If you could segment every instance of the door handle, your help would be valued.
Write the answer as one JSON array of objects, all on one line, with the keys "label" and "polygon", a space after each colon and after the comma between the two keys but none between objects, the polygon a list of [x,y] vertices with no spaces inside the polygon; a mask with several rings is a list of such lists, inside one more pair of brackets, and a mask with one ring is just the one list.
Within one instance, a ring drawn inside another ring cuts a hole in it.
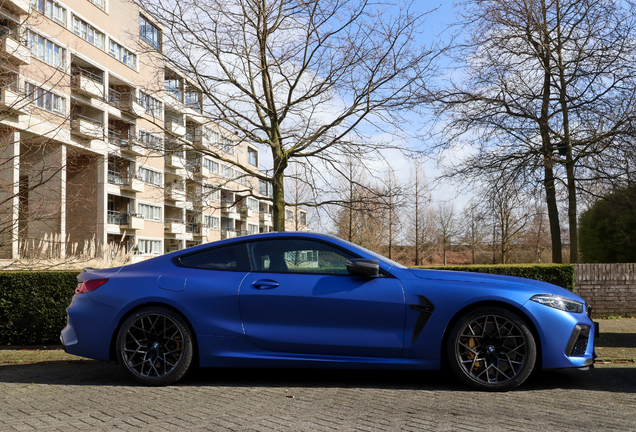
[{"label": "door handle", "polygon": [[275,288],[279,286],[279,283],[275,281],[266,279],[260,279],[262,280],[257,280],[252,283],[253,286],[258,289],[270,289]]}]

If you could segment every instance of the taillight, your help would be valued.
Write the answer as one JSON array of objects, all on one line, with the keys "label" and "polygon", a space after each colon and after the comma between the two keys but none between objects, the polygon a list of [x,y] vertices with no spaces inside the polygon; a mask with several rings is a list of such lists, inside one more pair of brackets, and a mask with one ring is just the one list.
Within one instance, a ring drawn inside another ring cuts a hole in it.
[{"label": "taillight", "polygon": [[95,290],[104,284],[110,279],[105,278],[103,279],[95,279],[87,280],[79,284],[78,285],[74,293],[83,293],[90,292]]}]

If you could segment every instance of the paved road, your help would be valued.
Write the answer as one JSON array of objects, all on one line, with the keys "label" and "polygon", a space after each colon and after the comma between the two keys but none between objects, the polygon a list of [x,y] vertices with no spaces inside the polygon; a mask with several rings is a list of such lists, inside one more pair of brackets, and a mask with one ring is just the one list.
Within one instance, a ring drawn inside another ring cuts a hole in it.
[{"label": "paved road", "polygon": [[636,365],[601,366],[589,371],[570,371],[546,372],[535,375],[517,391],[505,393],[483,393],[468,391],[444,374],[425,372],[362,372],[242,370],[199,370],[175,387],[149,388],[133,385],[115,363],[72,362],[65,364],[47,363],[0,366],[0,431],[24,430],[69,431],[151,430],[156,431],[203,430],[220,431],[332,431],[511,430],[552,431],[611,430],[636,431]]}]

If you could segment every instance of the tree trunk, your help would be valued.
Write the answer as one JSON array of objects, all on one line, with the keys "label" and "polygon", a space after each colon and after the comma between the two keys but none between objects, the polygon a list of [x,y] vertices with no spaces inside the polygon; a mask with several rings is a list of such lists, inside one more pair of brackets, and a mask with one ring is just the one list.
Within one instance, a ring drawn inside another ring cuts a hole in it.
[{"label": "tree trunk", "polygon": [[564,145],[566,150],[566,168],[568,199],[568,220],[570,235],[570,263],[578,263],[577,203],[574,165],[569,124],[569,108],[567,102],[567,84],[566,80],[562,54],[561,25],[561,15],[560,2],[557,0],[556,4],[557,8],[557,34],[558,38],[557,49],[557,54],[559,74],[559,101],[562,111],[564,135],[562,145]]},{"label": "tree trunk", "polygon": [[[549,110],[551,90],[550,57],[548,53],[544,53],[543,59],[544,67],[544,77],[541,116],[539,120],[539,126],[542,143],[542,151],[544,159],[544,184],[551,236],[552,248],[552,259],[553,263],[562,263],[562,250],[560,224],[558,213],[553,165],[552,147],[550,138],[549,117]],[[543,4],[544,12],[544,23],[546,20],[545,13],[545,4]]]},{"label": "tree trunk", "polygon": [[273,207],[273,225],[274,231],[281,232],[285,231],[285,202],[284,179],[284,171],[287,166],[287,161],[282,152],[278,151],[274,151],[274,171],[272,177]]}]

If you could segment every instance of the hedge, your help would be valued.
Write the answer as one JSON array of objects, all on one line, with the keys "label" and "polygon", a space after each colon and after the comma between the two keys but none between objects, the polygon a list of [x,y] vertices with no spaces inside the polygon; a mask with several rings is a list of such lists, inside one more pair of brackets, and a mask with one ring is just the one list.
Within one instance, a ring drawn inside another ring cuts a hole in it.
[{"label": "hedge", "polygon": [[[24,345],[58,343],[60,332],[66,324],[66,307],[69,305],[77,285],[76,276],[80,273],[76,271],[34,272],[0,272],[0,345]],[[474,266],[441,266],[413,267],[420,268],[478,272],[517,276],[548,282],[574,291],[574,266],[570,265],[476,265]]]},{"label": "hedge", "polygon": [[80,273],[76,271],[54,271],[48,272],[32,271],[15,272],[0,272],[0,345],[22,345],[59,343],[60,332],[66,324],[66,308],[70,303],[77,284],[76,276]]},{"label": "hedge", "polygon": [[567,264],[517,264],[513,265],[473,265],[451,266],[420,266],[411,268],[443,270],[462,271],[485,273],[495,274],[520,277],[542,281],[562,287],[570,291],[574,292],[574,266]]}]

